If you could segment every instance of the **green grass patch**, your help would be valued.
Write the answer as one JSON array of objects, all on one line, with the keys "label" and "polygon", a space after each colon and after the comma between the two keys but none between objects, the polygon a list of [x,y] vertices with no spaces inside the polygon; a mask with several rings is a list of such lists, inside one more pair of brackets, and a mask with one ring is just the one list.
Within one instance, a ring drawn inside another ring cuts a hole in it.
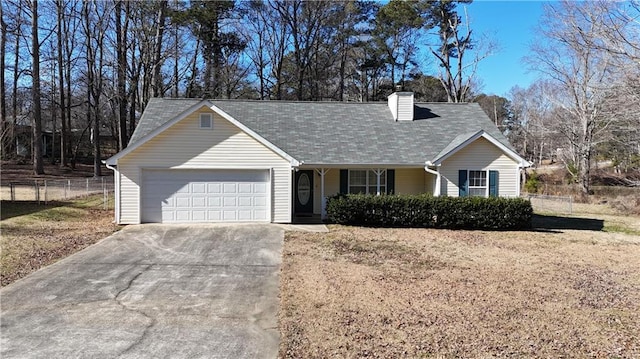
[{"label": "green grass patch", "polygon": [[[20,220],[46,220],[55,221],[76,220],[84,214],[86,209],[103,209],[103,195],[94,195],[88,197],[75,199],[63,202],[47,202],[49,203],[30,201],[0,201],[0,219],[5,220],[10,218],[26,216]],[[107,209],[113,209],[113,200],[111,199]]]},{"label": "green grass patch", "polygon": [[640,230],[635,229],[627,226],[621,223],[612,223],[608,221],[605,221],[605,225],[604,226],[603,231],[611,233],[621,233],[631,235],[636,235],[640,236]]}]

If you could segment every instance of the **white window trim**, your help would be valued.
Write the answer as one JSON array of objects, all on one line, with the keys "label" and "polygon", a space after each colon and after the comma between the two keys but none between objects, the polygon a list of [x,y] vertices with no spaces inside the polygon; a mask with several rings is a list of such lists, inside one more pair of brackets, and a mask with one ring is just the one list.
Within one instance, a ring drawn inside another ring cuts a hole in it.
[{"label": "white window trim", "polygon": [[[199,128],[202,129],[206,129],[210,130],[213,129],[213,118],[212,114],[208,113],[201,113],[199,116]],[[203,126],[203,122],[202,122],[207,116],[209,121],[209,126]]]},{"label": "white window trim", "polygon": [[[467,172],[467,180],[468,184],[467,188],[468,196],[471,196],[471,189],[474,188],[474,189],[483,188],[485,189],[485,193],[483,197],[488,198],[489,196],[489,186],[490,188],[489,179],[489,172],[491,171],[484,169],[468,169]],[[485,172],[485,186],[471,186],[471,179],[470,172],[473,172],[471,171],[480,172]]]},{"label": "white window trim", "polygon": [[[351,193],[351,187],[360,187],[362,186],[351,185],[351,171],[366,171],[366,182],[365,186],[366,190],[365,194],[370,194],[377,195],[377,183],[369,184],[369,173],[371,172],[375,174],[375,169],[370,169],[365,168],[361,169],[348,169],[348,181],[347,185],[348,193]],[[387,193],[388,185],[388,173],[387,169],[383,169],[384,173],[384,185],[380,184],[380,193],[383,194]],[[369,193],[369,187],[373,187],[374,189],[373,193]],[[381,177],[381,183],[382,181],[382,175]]]}]

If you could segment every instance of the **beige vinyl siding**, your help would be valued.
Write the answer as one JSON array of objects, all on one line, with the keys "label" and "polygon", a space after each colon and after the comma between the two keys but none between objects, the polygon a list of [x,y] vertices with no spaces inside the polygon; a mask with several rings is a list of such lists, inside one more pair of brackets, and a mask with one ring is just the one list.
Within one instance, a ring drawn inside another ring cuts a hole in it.
[{"label": "beige vinyl siding", "polygon": [[[433,193],[433,188],[435,180],[435,176],[428,174],[421,168],[407,168],[403,169],[395,169],[395,194],[410,194]],[[339,193],[340,187],[340,169],[330,169],[325,176],[325,196],[328,197]],[[321,214],[321,176],[314,170],[315,174],[314,179],[314,214]]]},{"label": "beige vinyl siding", "polygon": [[[340,189],[340,169],[332,168],[325,175],[325,197],[329,197],[338,194]],[[321,176],[314,170],[315,173],[314,178],[314,214],[321,214]]]},{"label": "beige vinyl siding", "polygon": [[118,168],[121,174],[120,223],[127,224],[140,223],[140,189],[142,168],[195,169],[272,169],[271,187],[272,193],[271,214],[273,222],[291,222],[291,168],[289,162],[217,114],[213,115],[213,129],[199,129],[199,113],[213,113],[209,108],[203,107],[153,138],[118,161]]},{"label": "beige vinyl siding", "polygon": [[427,174],[423,168],[412,168],[408,169],[395,169],[395,194],[419,194],[427,192],[432,194],[432,187],[430,178],[427,178]]},{"label": "beige vinyl siding", "polygon": [[458,196],[458,170],[494,170],[498,171],[498,196],[514,197],[518,195],[518,163],[506,155],[496,146],[487,140],[481,137],[445,160],[440,168],[440,173],[442,174],[441,185],[441,194],[456,197]]}]

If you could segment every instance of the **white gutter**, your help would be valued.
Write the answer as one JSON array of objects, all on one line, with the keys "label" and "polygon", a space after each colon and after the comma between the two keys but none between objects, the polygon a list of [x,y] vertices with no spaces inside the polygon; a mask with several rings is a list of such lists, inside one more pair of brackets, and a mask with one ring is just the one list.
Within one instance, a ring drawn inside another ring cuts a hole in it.
[{"label": "white gutter", "polygon": [[114,210],[114,223],[119,224],[120,208],[119,202],[120,192],[119,183],[120,185],[119,172],[116,168],[109,164],[108,164],[106,160],[103,160],[102,163],[104,163],[106,167],[114,172]]},{"label": "white gutter", "polygon": [[[433,195],[436,196],[440,196],[441,188],[441,175],[439,171],[437,170],[430,169],[429,166],[433,166],[433,164],[429,161],[428,160],[425,164],[424,170],[428,173],[435,175],[436,175],[436,180],[435,187]],[[438,168],[440,167],[435,167]]]}]

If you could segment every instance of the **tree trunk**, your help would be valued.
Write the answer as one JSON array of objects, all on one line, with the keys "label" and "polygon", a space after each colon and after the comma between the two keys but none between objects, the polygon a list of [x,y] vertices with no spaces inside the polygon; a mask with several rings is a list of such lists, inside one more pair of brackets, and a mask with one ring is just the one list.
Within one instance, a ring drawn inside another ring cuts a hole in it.
[{"label": "tree trunk", "polygon": [[3,3],[0,3],[0,32],[1,30],[0,39],[0,114],[2,126],[1,130],[2,146],[2,158],[6,158],[7,154],[10,152],[10,148],[13,141],[11,134],[11,130],[7,116],[6,105],[5,67],[7,32],[7,25],[4,20]]},{"label": "tree trunk", "polygon": [[40,76],[40,48],[38,33],[38,0],[32,0],[31,4],[32,18],[32,94],[33,109],[32,124],[33,154],[33,167],[35,176],[44,174],[43,158],[42,151],[42,124],[41,101]]},{"label": "tree trunk", "polygon": [[50,95],[51,97],[51,107],[50,111],[51,115],[52,131],[51,147],[51,151],[49,159],[51,165],[55,165],[56,159],[56,147],[55,149],[56,134],[57,111],[55,111],[54,105],[56,100],[55,97],[57,89],[56,88],[56,81],[55,74],[56,62],[52,58],[51,85],[52,87]]},{"label": "tree trunk", "polygon": [[161,75],[162,59],[162,47],[167,5],[167,0],[162,0],[159,5],[158,16],[156,23],[156,32],[154,44],[153,71],[152,83],[153,93],[153,97],[162,97],[163,93],[163,83]]},{"label": "tree trunk", "polygon": [[[174,33],[175,51],[174,55],[173,74],[173,83],[174,87],[172,96],[177,99],[179,95],[179,32],[177,22],[174,26]],[[178,0],[176,0],[176,7],[177,9]]]},{"label": "tree trunk", "polygon": [[67,165],[67,139],[66,113],[64,80],[64,68],[65,64],[63,60],[63,26],[64,18],[63,14],[64,8],[63,0],[56,0],[57,10],[57,50],[58,74],[59,96],[59,104],[61,124],[60,145],[60,167],[63,167]]},{"label": "tree trunk", "polygon": [[11,127],[12,137],[14,137],[17,126],[18,112],[17,106],[18,88],[19,77],[20,71],[18,71],[19,67],[20,51],[21,26],[22,20],[22,3],[20,0],[18,3],[16,24],[15,43],[15,47],[13,67],[12,96],[12,102],[11,104],[13,120]]},{"label": "tree trunk", "polygon": [[[66,139],[64,139],[66,150],[65,156],[66,160],[65,164],[68,164],[74,153],[73,143],[72,120],[72,98],[71,94],[72,84],[72,67],[73,51],[69,19],[63,22],[64,32],[64,68],[65,72],[64,81],[67,85],[61,88],[62,92],[64,88],[66,109],[65,112],[66,117],[62,120],[66,122],[66,131],[63,131],[62,136]],[[75,168],[75,164],[71,167]]]},{"label": "tree trunk", "polygon": [[126,73],[127,64],[126,60],[126,36],[127,28],[122,28],[122,21],[121,17],[122,13],[122,0],[116,0],[115,13],[116,40],[117,54],[117,90],[118,112],[118,148],[121,152],[127,145],[127,129],[126,125],[127,115]]}]

